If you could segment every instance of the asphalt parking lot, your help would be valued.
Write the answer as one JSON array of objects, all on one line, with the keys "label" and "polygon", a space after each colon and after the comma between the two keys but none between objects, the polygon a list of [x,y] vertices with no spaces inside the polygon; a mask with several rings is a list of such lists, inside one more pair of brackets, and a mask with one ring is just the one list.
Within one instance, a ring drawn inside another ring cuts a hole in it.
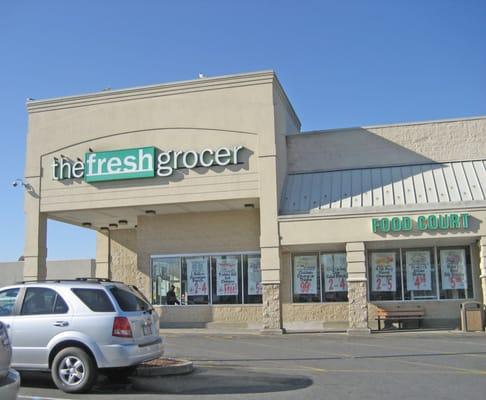
[{"label": "asphalt parking lot", "polygon": [[55,389],[46,375],[24,375],[19,400],[62,399],[191,399],[195,398],[222,399],[242,398],[251,399],[420,399],[428,398],[445,399],[483,399],[486,391],[486,334],[470,334],[429,332],[415,333],[383,333],[357,337],[350,337],[344,334],[290,334],[281,336],[169,333],[165,335],[167,356],[194,360],[195,370],[191,375],[157,378],[138,378],[125,385],[109,385],[102,379],[91,393],[83,395],[69,395]]}]

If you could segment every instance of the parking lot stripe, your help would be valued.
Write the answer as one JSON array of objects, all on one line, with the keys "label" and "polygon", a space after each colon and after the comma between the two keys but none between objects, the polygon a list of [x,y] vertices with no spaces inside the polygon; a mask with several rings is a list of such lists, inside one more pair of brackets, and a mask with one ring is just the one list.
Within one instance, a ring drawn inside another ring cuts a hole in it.
[{"label": "parking lot stripe", "polygon": [[418,375],[428,374],[435,375],[439,374],[458,375],[478,375],[478,372],[470,372],[476,370],[461,370],[457,371],[443,370],[435,371],[425,370],[392,370],[388,369],[384,370],[370,369],[365,369],[361,368],[357,369],[322,369],[298,365],[294,368],[280,367],[272,365],[267,367],[263,366],[243,365],[229,365],[226,363],[211,363],[206,365],[202,364],[198,364],[197,366],[203,368],[215,368],[213,369],[223,368],[246,369],[251,370],[274,371],[291,371],[293,372],[315,370],[316,372],[335,373],[344,373],[373,374],[371,375],[380,374],[392,374],[407,375],[405,374]]},{"label": "parking lot stripe", "polygon": [[70,400],[72,399],[64,398],[58,398],[39,396],[32,396],[22,395],[18,395],[18,399],[22,399],[37,400]]},{"label": "parking lot stripe", "polygon": [[486,370],[481,370],[455,367],[444,364],[426,363],[418,361],[414,361],[404,360],[397,358],[398,359],[394,359],[394,361],[411,365],[416,365],[436,368],[440,370],[444,370],[444,369],[448,370],[461,371],[466,372],[477,375],[486,375]]}]

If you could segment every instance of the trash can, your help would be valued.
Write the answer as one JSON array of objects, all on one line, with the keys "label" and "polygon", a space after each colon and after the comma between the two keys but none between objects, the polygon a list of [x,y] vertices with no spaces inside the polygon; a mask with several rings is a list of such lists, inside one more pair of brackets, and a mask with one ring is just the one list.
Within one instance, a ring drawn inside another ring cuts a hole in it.
[{"label": "trash can", "polygon": [[461,326],[463,331],[468,332],[479,331],[483,331],[484,327],[484,322],[483,307],[480,302],[465,302],[460,304],[461,310]]}]

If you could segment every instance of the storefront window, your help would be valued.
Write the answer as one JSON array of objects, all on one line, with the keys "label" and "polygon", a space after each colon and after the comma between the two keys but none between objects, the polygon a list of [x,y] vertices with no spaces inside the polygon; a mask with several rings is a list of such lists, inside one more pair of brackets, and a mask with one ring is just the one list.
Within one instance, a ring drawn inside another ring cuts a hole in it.
[{"label": "storefront window", "polygon": [[212,279],[212,304],[242,304],[242,291],[241,260],[241,256],[232,256],[221,256],[211,257]]},{"label": "storefront window", "polygon": [[465,247],[449,247],[447,248],[438,248],[437,251],[439,260],[438,264],[440,269],[439,280],[440,278],[440,299],[464,299],[473,297],[473,291],[470,254]]},{"label": "storefront window", "polygon": [[293,302],[297,303],[316,302],[348,302],[347,269],[346,253],[342,252],[337,252],[333,253],[329,252],[321,253],[312,253],[294,254],[292,257],[292,284]]},{"label": "storefront window", "polygon": [[313,253],[309,254],[293,255],[293,302],[321,302],[320,289],[320,281],[318,263],[318,253]]},{"label": "storefront window", "polygon": [[182,267],[183,297],[181,303],[190,305],[193,304],[208,304],[209,302],[210,285],[209,272],[209,257],[201,256],[195,256],[193,257],[182,257]]},{"label": "storefront window", "polygon": [[247,304],[257,303],[262,303],[262,293],[260,255],[258,254],[250,254],[248,255],[243,255],[243,259],[244,287],[244,303]]},{"label": "storefront window", "polygon": [[172,285],[174,285],[177,298],[180,298],[181,293],[180,264],[180,259],[175,257],[169,257],[165,258],[161,258],[153,259],[152,266],[152,296],[154,304],[166,304],[166,295]]},{"label": "storefront window", "polygon": [[470,252],[468,247],[440,247],[436,248],[427,248],[369,251],[369,288],[371,301],[398,300],[416,300],[462,299],[473,298],[473,290]]},{"label": "storefront window", "polygon": [[321,253],[320,258],[322,282],[323,294],[323,301],[330,302],[343,302],[348,301],[347,272],[347,268],[346,253]]},{"label": "storefront window", "polygon": [[436,272],[433,249],[404,249],[402,252],[402,265],[404,265],[404,296],[405,300],[416,300],[437,299],[437,285]]},{"label": "storefront window", "polygon": [[198,255],[172,257],[152,256],[152,298],[154,304],[168,304],[166,295],[171,285],[174,285],[177,298],[182,305],[221,304],[262,304],[262,294],[260,260],[260,255],[256,253],[245,254],[217,255],[212,256]]},{"label": "storefront window", "polygon": [[370,294],[370,299],[373,301],[390,300],[402,300],[402,288],[401,273],[400,254],[398,250],[391,250],[389,251],[374,251],[370,253],[369,266]]}]

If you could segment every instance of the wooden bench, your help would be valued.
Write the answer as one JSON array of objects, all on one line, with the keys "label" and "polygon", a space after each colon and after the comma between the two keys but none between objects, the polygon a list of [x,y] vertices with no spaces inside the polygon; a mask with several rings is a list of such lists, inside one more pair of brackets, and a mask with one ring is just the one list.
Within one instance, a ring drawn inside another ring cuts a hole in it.
[{"label": "wooden bench", "polygon": [[381,321],[385,321],[398,322],[399,326],[399,330],[403,328],[403,321],[412,320],[417,320],[419,329],[421,326],[421,322],[424,318],[425,312],[422,306],[418,305],[411,306],[409,305],[397,305],[393,306],[387,306],[387,309],[382,308],[378,308],[377,313],[376,319],[378,322],[378,330],[381,330]]}]

